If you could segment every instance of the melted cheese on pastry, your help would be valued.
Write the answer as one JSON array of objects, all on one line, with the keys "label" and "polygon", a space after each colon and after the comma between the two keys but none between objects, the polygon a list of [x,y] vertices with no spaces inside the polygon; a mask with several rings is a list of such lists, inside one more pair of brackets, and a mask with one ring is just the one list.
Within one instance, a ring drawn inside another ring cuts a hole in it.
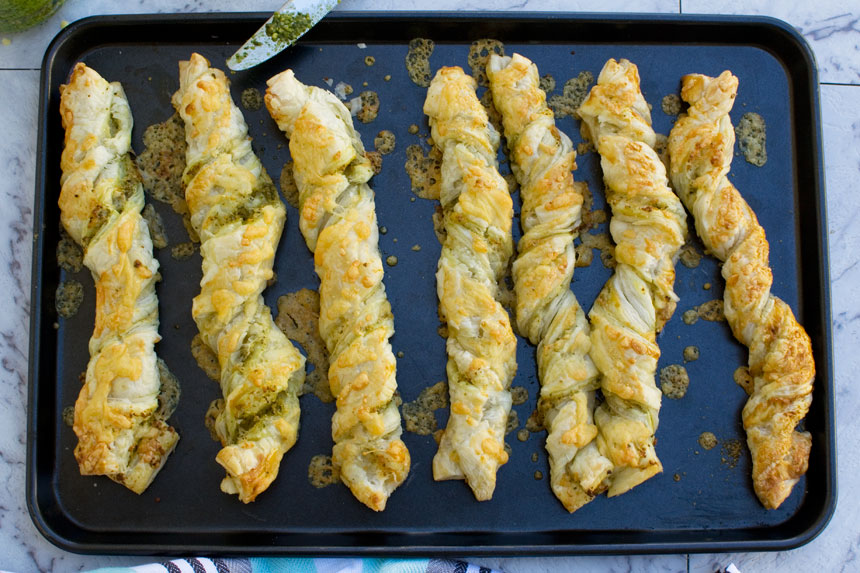
[{"label": "melted cheese on pastry", "polygon": [[243,115],[232,101],[226,76],[197,53],[187,61],[180,62],[180,86],[172,102],[184,121],[188,145],[185,192],[192,224],[200,237],[203,273],[200,294],[193,300],[192,315],[206,344],[216,353],[221,371],[220,381],[226,405],[216,420],[216,432],[223,446],[215,459],[228,471],[220,489],[237,495],[245,504],[254,500],[277,476],[282,457],[296,442],[299,423],[299,405],[297,394],[304,380],[304,358],[275,324],[261,294],[271,277],[275,252],[287,214],[274,185],[252,149]]},{"label": "melted cheese on pastry", "polygon": [[147,225],[141,214],[145,197],[138,172],[129,154],[133,118],[121,85],[107,82],[98,73],[79,62],[74,69],[68,85],[61,86],[60,110],[65,131],[65,142],[61,160],[62,176],[59,202],[62,223],[73,239],[84,248],[84,260],[96,282],[96,325],[89,343],[90,358],[84,385],[75,404],[74,429],[79,441],[74,453],[83,475],[106,475],[139,494],[146,490],[174,448],[179,435],[164,421],[168,414],[159,408],[158,397],[161,386],[154,345],[158,340],[158,303],[155,290],[159,264],[152,254],[152,244]]},{"label": "melted cheese on pastry", "polygon": [[314,255],[316,272],[320,278],[320,333],[330,353],[329,383],[338,405],[332,421],[334,445],[332,459],[343,480],[358,500],[377,512],[383,510],[390,495],[406,478],[410,465],[410,454],[401,439],[401,418],[394,399],[396,388],[396,363],[389,340],[394,333],[393,317],[382,280],[384,272],[378,246],[378,233],[373,192],[367,182],[374,173],[347,109],[334,95],[320,88],[306,86],[297,80],[290,69],[269,80],[265,102],[272,116],[289,139],[296,183],[300,194],[300,229]]},{"label": "melted cheese on pastry", "polygon": [[505,428],[512,402],[509,387],[516,370],[516,342],[507,313],[498,301],[498,281],[503,277],[513,250],[512,233],[512,202],[507,185],[497,170],[496,153],[500,138],[475,94],[476,82],[458,67],[446,67],[439,70],[430,85],[423,110],[429,118],[434,144],[442,151],[441,182],[441,199],[447,236],[443,245],[436,275],[440,318],[447,323],[448,380],[450,396],[450,416],[433,463],[434,479],[465,479],[478,500],[491,499],[495,487],[497,469],[509,459],[504,447]]},{"label": "melted cheese on pastry", "polygon": [[753,462],[752,474],[755,492],[764,506],[770,509],[778,508],[807,469],[811,442],[811,434],[794,429],[810,408],[815,368],[809,338],[787,304],[771,294],[772,276],[768,258],[769,248],[764,231],[750,207],[727,177],[731,164],[735,135],[729,116],[737,91],[738,81],[728,70],[716,78],[696,74],[685,76],[682,81],[682,98],[691,105],[679,118],[669,136],[670,174],[674,187],[694,217],[697,231],[707,249],[724,262],[722,274],[726,281],[724,296],[725,316],[736,338],[750,349],[749,368],[753,381],[750,397],[743,411],[743,421]]},{"label": "melted cheese on pastry", "polygon": [[511,58],[491,55],[487,70],[495,106],[502,116],[514,173],[519,183],[523,204],[521,218],[524,233],[518,245],[518,254],[513,266],[518,329],[537,347],[537,362],[541,386],[538,410],[548,431],[546,447],[549,454],[551,488],[560,501],[572,512],[591,500],[601,490],[604,477],[613,464],[601,455],[594,440],[597,434],[593,419],[595,391],[598,386],[598,372],[590,357],[590,328],[584,312],[570,289],[575,263],[574,241],[581,223],[582,196],[575,188],[572,173],[576,168],[576,154],[569,138],[556,128],[553,113],[547,106],[545,92],[540,88],[537,66],[523,56],[516,54]]},{"label": "melted cheese on pastry", "polygon": [[617,269],[601,291],[589,315],[592,325],[591,356],[601,375],[601,388],[606,401],[595,410],[595,420],[599,430],[597,441],[601,451],[616,466],[608,478],[610,497],[623,493],[663,470],[653,445],[662,395],[655,383],[656,366],[660,353],[655,336],[673,313],[677,299],[674,293],[674,264],[686,235],[686,214],[679,200],[669,188],[665,168],[653,148],[656,136],[650,124],[650,110],[640,90],[638,70],[632,62],[611,60],[606,63],[588,97],[578,110],[583,122],[583,134],[593,140],[601,158],[608,202],[612,209],[610,232],[616,244]]}]

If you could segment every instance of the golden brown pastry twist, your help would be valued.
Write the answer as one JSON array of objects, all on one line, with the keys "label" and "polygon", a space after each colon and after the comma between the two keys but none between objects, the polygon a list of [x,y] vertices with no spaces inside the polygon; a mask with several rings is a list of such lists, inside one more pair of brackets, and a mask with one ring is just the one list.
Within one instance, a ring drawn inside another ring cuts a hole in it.
[{"label": "golden brown pastry twist", "polygon": [[743,422],[752,456],[754,489],[762,504],[769,509],[777,508],[790,493],[794,485],[807,470],[811,441],[811,434],[794,429],[810,408],[815,368],[809,338],[787,304],[771,294],[772,274],[769,264],[769,248],[764,231],[752,210],[728,178],[736,136],[729,117],[739,82],[728,70],[716,78],[695,74],[683,77],[681,96],[691,107],[679,118],[669,136],[670,173],[675,189],[694,217],[697,231],[708,251],[724,262],[722,274],[726,281],[724,308],[726,318],[736,338],[750,349],[749,368],[753,382],[749,399],[743,410]]},{"label": "golden brown pastry twist", "polygon": [[80,441],[74,450],[82,475],[106,475],[137,493],[142,493],[156,476],[179,439],[176,431],[164,422],[170,413],[159,407],[160,378],[154,346],[158,340],[158,303],[155,290],[159,264],[152,254],[152,244],[147,224],[140,214],[145,202],[140,176],[129,154],[133,117],[120,83],[109,83],[87,65],[77,63],[68,84],[61,87],[60,111],[65,132],[59,204],[64,227],[85,252],[84,260],[96,282],[96,326],[89,343],[90,358],[84,385],[75,404],[74,430]]},{"label": "golden brown pastry twist", "polygon": [[200,294],[193,300],[192,315],[206,344],[217,354],[221,372],[221,385],[226,404],[216,419],[216,432],[223,446],[216,459],[228,472],[220,487],[227,493],[236,493],[245,504],[254,500],[277,476],[282,456],[295,444],[299,423],[299,405],[297,394],[304,380],[304,358],[275,324],[261,294],[272,275],[272,265],[287,213],[276,189],[253,150],[243,116],[232,100],[224,72],[209,67],[209,62],[197,53],[180,63],[180,86],[172,102],[185,123],[188,146],[184,181],[192,225],[200,237],[203,272]]},{"label": "golden brown pastry twist", "polygon": [[335,442],[332,459],[344,482],[361,502],[377,511],[383,510],[390,495],[406,478],[410,465],[409,453],[401,438],[401,418],[394,399],[396,389],[396,363],[389,340],[394,333],[393,317],[382,280],[384,272],[378,246],[378,233],[373,192],[367,182],[374,173],[347,109],[334,95],[320,88],[306,86],[297,80],[290,69],[270,79],[265,101],[271,115],[289,138],[295,178],[300,194],[300,228],[314,256],[316,271],[320,278],[320,333],[330,353],[329,383],[338,405],[332,421],[332,435]]},{"label": "golden brown pastry twist", "polygon": [[495,106],[502,116],[513,171],[520,185],[520,195],[523,202],[521,218],[524,233],[518,245],[518,254],[512,268],[516,295],[516,317],[519,330],[537,345],[537,362],[541,386],[538,410],[548,431],[546,446],[549,455],[552,490],[568,511],[572,512],[591,500],[601,490],[603,478],[612,465],[599,451],[594,440],[598,432],[593,420],[595,391],[599,385],[598,372],[590,357],[590,325],[570,287],[575,265],[574,241],[580,224],[583,198],[574,185],[572,171],[576,169],[576,153],[569,138],[556,128],[553,113],[547,106],[545,92],[540,88],[537,66],[523,56],[501,57],[494,54],[490,58],[487,70]]},{"label": "golden brown pastry twist", "polygon": [[617,269],[603,288],[589,314],[593,326],[591,356],[601,375],[601,387],[605,400],[595,411],[598,447],[616,466],[609,478],[609,497],[623,493],[663,470],[653,445],[662,395],[654,380],[659,353],[656,335],[673,313],[677,299],[674,293],[674,264],[686,236],[686,214],[680,202],[668,186],[665,167],[653,149],[656,137],[651,125],[649,108],[641,92],[637,67],[629,61],[609,59],[601,72],[597,83],[579,109],[584,135],[591,138],[600,154],[608,202],[612,209],[610,232],[616,244]]},{"label": "golden brown pastry twist", "polygon": [[447,370],[450,398],[450,416],[433,463],[434,480],[465,479],[478,500],[489,500],[494,492],[497,468],[507,462],[508,455],[504,448],[505,428],[512,401],[509,388],[516,371],[516,341],[507,312],[497,300],[499,280],[503,277],[513,250],[512,233],[512,202],[506,182],[498,172],[496,154],[500,139],[475,93],[476,82],[458,67],[446,67],[439,70],[430,85],[423,110],[429,118],[434,144],[442,151],[441,182],[441,199],[447,236],[443,245],[436,275],[440,317],[447,323]]}]

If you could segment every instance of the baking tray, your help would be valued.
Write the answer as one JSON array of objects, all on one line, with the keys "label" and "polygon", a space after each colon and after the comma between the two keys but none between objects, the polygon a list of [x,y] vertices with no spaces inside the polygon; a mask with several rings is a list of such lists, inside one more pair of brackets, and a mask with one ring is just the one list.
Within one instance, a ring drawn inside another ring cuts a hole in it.
[{"label": "baking tray", "polygon": [[[692,326],[681,321],[683,311],[723,294],[718,264],[706,256],[696,269],[677,265],[678,310],[660,336],[661,366],[682,362],[683,347],[698,344],[702,358],[686,365],[692,380],[686,398],[663,401],[657,448],[665,472],[616,499],[599,498],[570,516],[551,494],[546,476],[549,472],[541,433],[522,442],[510,433],[511,461],[501,468],[493,501],[477,503],[463,482],[433,482],[430,462],[437,448],[431,436],[403,433],[414,463],[408,480],[392,496],[385,512],[377,515],[355,501],[343,485],[314,489],[306,476],[311,456],[330,453],[330,405],[304,395],[299,442],[284,458],[278,480],[249,506],[218,490],[223,471],[213,460],[218,448],[203,425],[204,412],[220,391],[196,365],[189,348],[196,329],[190,317],[190,301],[198,291],[200,257],[177,261],[166,248],[158,252],[163,280],[159,286],[162,340],[156,350],[182,382],[182,399],[171,420],[183,438],[154,484],[140,497],[103,477],[80,477],[73,455],[75,435],[61,420],[61,411],[74,403],[85,366],[93,313],[93,287],[85,269],[76,277],[85,287],[84,305],[72,319],[58,319],[54,304],[55,288],[69,276],[57,267],[59,164],[62,142],[58,89],[78,59],[125,86],[134,115],[133,147],[140,153],[144,128],[171,116],[170,96],[177,87],[177,61],[198,50],[218,67],[261,23],[267,14],[112,16],[81,20],[64,29],[46,52],[42,73],[35,213],[28,444],[28,506],[38,529],[52,542],[71,551],[97,553],[356,554],[500,554],[643,553],[786,549],[808,542],[824,528],[835,508],[836,494],[829,276],[816,68],[809,48],[790,26],[768,18],[462,13],[335,13],[323,20],[293,48],[249,72],[230,74],[234,98],[249,86],[263,90],[267,78],[290,66],[304,82],[325,87],[324,77],[378,92],[382,107],[375,122],[356,125],[369,149],[380,129],[394,131],[398,145],[374,180],[383,257],[398,256],[398,265],[386,268],[385,282],[395,317],[399,391],[406,402],[445,376],[445,342],[438,334],[434,273],[440,248],[432,228],[433,202],[414,198],[404,168],[406,147],[427,137],[428,127],[421,110],[426,90],[410,82],[403,64],[409,40],[420,36],[437,42],[430,66],[467,65],[468,46],[479,37],[502,40],[508,53],[521,52],[557,79],[557,94],[566,80],[587,69],[596,76],[606,59],[624,57],[637,62],[657,133],[668,133],[673,118],[661,111],[661,97],[678,92],[681,75],[692,72],[716,74],[728,67],[741,79],[733,120],[753,110],[767,121],[768,162],[759,169],[736,156],[731,177],[757,213],[770,241],[775,293],[789,303],[811,336],[817,367],[813,404],[805,423],[814,440],[808,473],[779,510],[765,511],[753,494],[746,446],[737,459],[720,447],[707,451],[696,442],[701,432],[712,431],[722,443],[744,442],[740,413],[746,397],[731,376],[747,360],[747,350],[733,340],[726,323],[700,321]],[[272,307],[280,294],[317,285],[311,258],[298,232],[296,211],[291,208],[276,260],[277,283],[265,292]],[[264,110],[245,113],[257,153],[275,179],[289,155],[283,137]],[[533,347],[520,338],[516,385],[528,389],[529,401],[516,407],[521,427],[536,405],[538,390]],[[590,267],[577,269],[573,289],[587,309],[610,273],[596,258]],[[580,155],[576,178],[589,182],[598,209],[604,202],[597,154]],[[171,245],[186,240],[179,218],[165,205],[153,202],[167,224]],[[581,140],[577,120],[562,117],[557,124],[578,144]],[[407,133],[409,124],[417,124],[423,137]],[[448,413],[438,411],[441,428]]]}]

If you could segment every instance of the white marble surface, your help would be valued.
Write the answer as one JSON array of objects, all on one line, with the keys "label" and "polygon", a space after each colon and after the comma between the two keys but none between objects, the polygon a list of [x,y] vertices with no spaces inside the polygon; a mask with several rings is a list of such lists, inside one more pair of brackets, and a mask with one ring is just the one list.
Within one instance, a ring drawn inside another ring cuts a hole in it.
[{"label": "white marble surface", "polygon": [[[842,493],[834,518],[820,537],[804,547],[788,552],[764,553],[612,557],[510,558],[475,558],[479,562],[511,572],[582,571],[711,572],[734,562],[742,571],[860,571],[856,558],[860,528],[860,500],[852,494],[860,485],[860,447],[856,438],[860,431],[860,390],[851,376],[860,370],[860,305],[854,280],[860,281],[860,202],[855,193],[860,175],[860,4],[830,0],[779,2],[732,0],[716,3],[697,0],[605,0],[597,5],[584,1],[499,0],[492,9],[662,12],[673,13],[709,12],[770,14],[795,25],[813,46],[820,70],[832,281],[839,484]],[[0,270],[0,444],[0,569],[16,571],[66,571],[145,562],[146,558],[79,556],[59,550],[40,537],[27,514],[24,498],[26,383],[32,214],[39,64],[45,48],[64,20],[72,21],[90,14],[130,12],[224,11],[237,9],[237,3],[227,0],[159,0],[131,2],[69,0],[58,14],[41,27],[18,35],[7,35],[12,44],[0,46],[0,126],[5,136],[0,139]],[[422,9],[427,3],[417,0],[344,0],[338,9]],[[489,4],[475,0],[435,0],[433,8],[483,10]],[[270,11],[282,0],[245,0],[241,9]]]}]

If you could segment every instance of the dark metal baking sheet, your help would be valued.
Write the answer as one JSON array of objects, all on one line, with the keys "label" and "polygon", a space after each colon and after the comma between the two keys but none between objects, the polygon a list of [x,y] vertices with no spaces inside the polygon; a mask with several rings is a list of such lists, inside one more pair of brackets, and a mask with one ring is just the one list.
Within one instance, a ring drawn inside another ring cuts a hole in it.
[{"label": "dark metal baking sheet", "polygon": [[[414,400],[423,388],[445,378],[444,340],[438,336],[434,273],[440,248],[432,229],[433,202],[413,198],[404,168],[406,147],[420,140],[406,131],[412,123],[429,132],[421,109],[426,91],[408,80],[404,60],[410,38],[427,37],[437,42],[430,65],[467,65],[468,44],[479,37],[501,39],[508,53],[521,52],[557,80],[556,94],[566,80],[587,69],[596,76],[608,57],[632,59],[638,66],[657,132],[667,134],[674,119],[661,111],[661,97],[678,91],[683,73],[733,71],[741,81],[732,121],[749,111],[759,112],[767,122],[768,163],[758,169],[736,156],[731,177],[758,215],[770,239],[775,293],[791,305],[812,338],[818,373],[806,427],[814,438],[809,472],[778,511],[765,511],[752,493],[746,447],[736,461],[719,447],[706,452],[696,441],[701,432],[712,431],[721,442],[744,439],[740,416],[746,394],[731,379],[734,369],[746,362],[747,350],[733,340],[726,324],[701,321],[689,327],[680,318],[684,310],[723,295],[718,264],[706,256],[694,270],[677,265],[678,311],[660,336],[661,366],[682,362],[683,347],[697,344],[702,358],[686,365],[692,382],[684,399],[663,401],[657,447],[665,472],[616,499],[601,497],[569,516],[535,472],[549,473],[541,433],[521,442],[510,433],[511,461],[501,468],[493,501],[477,503],[462,481],[433,483],[430,462],[437,448],[431,436],[403,434],[414,460],[408,481],[394,493],[385,512],[377,515],[358,503],[341,484],[315,490],[306,477],[311,456],[330,453],[330,405],[304,395],[299,442],[284,458],[279,478],[257,502],[246,506],[217,488],[224,471],[213,460],[218,448],[203,425],[204,412],[220,391],[196,365],[189,348],[196,329],[190,317],[190,300],[198,292],[199,256],[177,262],[166,248],[158,252],[163,280],[159,286],[162,340],[156,350],[182,382],[182,399],[171,420],[183,438],[153,485],[140,497],[104,478],[80,477],[73,455],[74,434],[61,420],[62,410],[74,403],[87,361],[95,295],[86,269],[77,276],[86,289],[84,306],[69,320],[58,319],[54,303],[55,287],[69,276],[57,267],[59,164],[62,142],[58,88],[79,59],[126,89],[134,115],[133,148],[140,153],[144,128],[171,116],[170,96],[177,87],[177,61],[198,50],[217,66],[262,22],[264,14],[98,17],[71,24],[47,51],[42,74],[33,270],[28,447],[28,504],[36,525],[51,542],[77,552],[167,553],[200,552],[275,554],[320,553],[495,553],[516,554],[728,551],[790,548],[811,540],[827,524],[836,501],[831,334],[825,212],[816,72],[812,54],[799,35],[780,21],[761,18],[573,15],[569,14],[466,14],[338,13],[328,17],[293,48],[251,71],[229,75],[236,99],[248,86],[264,90],[266,78],[290,66],[305,83],[324,86],[324,77],[377,91],[382,105],[376,121],[357,125],[368,148],[382,128],[395,132],[398,145],[374,180],[383,256],[397,255],[398,266],[386,268],[385,281],[395,316],[399,388],[404,401]],[[298,232],[296,211],[291,208],[276,260],[277,283],[265,293],[272,307],[280,294],[317,284],[311,258]],[[245,113],[257,152],[275,179],[289,154],[282,136],[264,109]],[[529,400],[516,408],[521,426],[535,407],[538,393],[533,347],[520,338],[516,385],[528,389]],[[573,289],[588,309],[609,273],[596,258],[590,267],[577,269]],[[604,203],[598,157],[592,152],[579,157],[576,178],[588,181],[598,208]],[[165,205],[152,201],[167,224],[171,245],[186,240],[179,218]],[[578,120],[561,118],[558,127],[580,143]]]}]

